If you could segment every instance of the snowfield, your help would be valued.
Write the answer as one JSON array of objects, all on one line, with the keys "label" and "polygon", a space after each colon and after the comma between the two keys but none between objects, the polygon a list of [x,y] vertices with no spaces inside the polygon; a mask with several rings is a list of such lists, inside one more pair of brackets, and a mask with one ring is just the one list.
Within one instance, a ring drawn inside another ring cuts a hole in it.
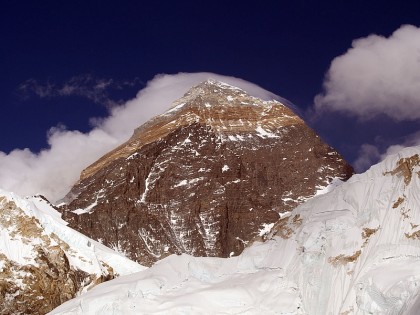
[{"label": "snowfield", "polygon": [[255,242],[239,256],[225,259],[217,258],[196,258],[186,255],[167,257],[148,269],[104,283],[77,298],[63,304],[49,314],[289,314],[332,315],[369,314],[420,314],[420,147],[408,148],[376,165],[363,174],[354,176],[328,193],[315,197],[294,210],[271,229],[265,242]]}]

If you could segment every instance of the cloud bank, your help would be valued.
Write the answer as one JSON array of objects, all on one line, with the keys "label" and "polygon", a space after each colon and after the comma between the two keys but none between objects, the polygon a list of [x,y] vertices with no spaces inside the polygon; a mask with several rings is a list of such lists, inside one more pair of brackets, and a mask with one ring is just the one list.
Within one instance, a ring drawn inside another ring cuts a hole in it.
[{"label": "cloud bank", "polygon": [[[28,149],[23,150],[17,149],[7,154],[0,151],[0,188],[15,192],[21,195],[41,194],[54,202],[65,196],[72,186],[78,179],[81,171],[104,154],[128,139],[136,128],[151,118],[162,113],[171,106],[172,102],[187,92],[192,86],[210,78],[216,79],[241,88],[253,96],[268,100],[280,98],[256,85],[241,79],[209,73],[182,73],[174,75],[159,75],[147,83],[146,87],[139,92],[135,98],[121,105],[109,107],[109,117],[102,119],[94,119],[95,125],[91,131],[87,133],[62,129],[58,127],[51,128],[47,135],[49,148],[37,153],[32,152]],[[57,94],[55,86],[51,84],[37,92],[40,97],[55,96],[66,96],[66,94]],[[84,90],[83,84],[79,84],[78,90]],[[33,85],[32,90],[36,92],[37,85]]]},{"label": "cloud bank", "polygon": [[318,114],[324,111],[338,111],[347,113],[355,116],[362,120],[372,119],[382,114],[387,115],[397,121],[410,121],[420,119],[420,28],[410,25],[403,25],[388,38],[376,35],[371,35],[365,38],[354,40],[350,49],[344,54],[333,60],[324,81],[324,93],[315,96],[315,108]]}]

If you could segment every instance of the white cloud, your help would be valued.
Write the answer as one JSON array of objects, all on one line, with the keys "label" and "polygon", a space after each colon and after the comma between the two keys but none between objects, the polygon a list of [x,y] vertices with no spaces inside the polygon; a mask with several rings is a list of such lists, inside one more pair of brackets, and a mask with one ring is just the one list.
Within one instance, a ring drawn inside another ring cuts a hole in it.
[{"label": "white cloud", "polygon": [[346,53],[333,60],[324,82],[324,93],[316,96],[315,101],[315,107],[318,113],[325,111],[340,111],[352,114],[363,120],[369,119],[381,114],[385,114],[398,121],[420,120],[420,28],[409,25],[403,25],[388,38],[373,35],[353,41],[352,46]]},{"label": "white cloud", "polygon": [[[101,156],[129,138],[135,129],[152,117],[164,112],[174,100],[180,97],[188,91],[190,87],[210,78],[216,79],[243,89],[252,95],[267,100],[280,98],[275,95],[249,82],[237,78],[218,75],[210,73],[197,73],[191,74],[182,73],[174,75],[159,75],[149,82],[145,88],[140,91],[134,99],[110,109],[110,114],[106,119],[95,120],[96,126],[88,133],[65,130],[61,128],[52,128],[48,135],[49,148],[36,154],[27,149],[23,150],[17,149],[7,154],[0,151],[0,188],[11,191],[22,195],[43,194],[53,202],[63,197],[77,180],[82,170]],[[108,83],[103,81],[103,87]],[[48,94],[48,89],[42,91]]]}]

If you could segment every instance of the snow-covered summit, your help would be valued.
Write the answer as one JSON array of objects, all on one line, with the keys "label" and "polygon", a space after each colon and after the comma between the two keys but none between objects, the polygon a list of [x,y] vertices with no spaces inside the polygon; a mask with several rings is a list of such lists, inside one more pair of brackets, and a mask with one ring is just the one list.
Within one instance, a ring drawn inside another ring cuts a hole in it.
[{"label": "snow-covered summit", "polygon": [[212,79],[208,79],[193,87],[182,97],[174,102],[173,102],[172,106],[167,112],[163,114],[165,116],[172,115],[181,109],[185,109],[185,107],[196,108],[202,107],[208,111],[212,108],[223,112],[223,108],[235,106],[251,106],[271,108],[273,106],[286,106],[279,101],[273,99],[271,100],[264,100],[250,95],[245,91],[240,88],[233,86],[223,82]]},{"label": "snow-covered summit", "polygon": [[254,243],[239,256],[225,259],[217,258],[196,258],[186,255],[168,257],[147,270],[103,284],[84,295],[57,308],[50,314],[98,314],[107,311],[113,314],[178,314],[308,314],[312,315],[339,314],[417,314],[416,308],[420,303],[420,190],[420,147],[408,148],[376,165],[363,174],[356,175],[330,192],[311,199],[291,212],[289,217],[281,219],[266,237],[267,241]]}]

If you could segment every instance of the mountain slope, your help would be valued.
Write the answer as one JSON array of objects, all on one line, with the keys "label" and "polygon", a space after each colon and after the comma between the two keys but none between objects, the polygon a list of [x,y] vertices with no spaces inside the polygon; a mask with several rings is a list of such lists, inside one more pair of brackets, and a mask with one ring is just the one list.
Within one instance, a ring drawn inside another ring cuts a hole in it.
[{"label": "mountain slope", "polygon": [[116,276],[130,273],[145,269],[139,265],[98,243],[67,227],[65,222],[60,219],[60,215],[43,197],[35,197],[23,199],[13,194],[0,190],[0,285],[1,291],[0,296],[1,314],[44,314],[85,290]]},{"label": "mountain slope", "polygon": [[175,101],[171,109],[138,128],[129,140],[84,170],[79,181],[65,198],[66,205],[61,207],[64,219],[69,222],[70,226],[107,245],[125,253],[131,258],[145,265],[150,265],[172,253],[186,253],[198,256],[211,256],[226,257],[239,254],[248,242],[277,221],[281,215],[315,194],[335,178],[347,179],[352,173],[352,169],[337,152],[327,145],[297,116],[287,107],[277,101],[264,101],[248,95],[242,90],[220,82],[209,80],[193,88],[179,100]]},{"label": "mountain slope", "polygon": [[165,314],[169,312],[187,314],[308,314],[312,315],[339,314],[417,314],[420,297],[420,147],[408,148],[376,165],[363,174],[356,175],[329,193],[314,198],[299,206],[265,235],[266,241],[254,243],[239,256],[226,259],[216,258],[197,258],[186,255],[166,257],[147,270],[103,284],[77,299],[68,302],[56,309],[50,314],[98,314],[106,310],[115,314]]}]

